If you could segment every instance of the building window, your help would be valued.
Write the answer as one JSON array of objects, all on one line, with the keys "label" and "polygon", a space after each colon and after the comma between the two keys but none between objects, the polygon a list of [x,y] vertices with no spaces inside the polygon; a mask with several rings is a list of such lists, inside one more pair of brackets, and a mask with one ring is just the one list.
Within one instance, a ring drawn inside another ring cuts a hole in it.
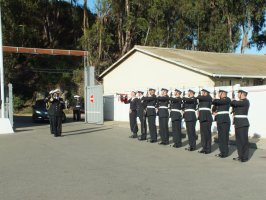
[{"label": "building window", "polygon": [[259,85],[263,85],[264,80],[262,79],[254,79],[254,86]]}]

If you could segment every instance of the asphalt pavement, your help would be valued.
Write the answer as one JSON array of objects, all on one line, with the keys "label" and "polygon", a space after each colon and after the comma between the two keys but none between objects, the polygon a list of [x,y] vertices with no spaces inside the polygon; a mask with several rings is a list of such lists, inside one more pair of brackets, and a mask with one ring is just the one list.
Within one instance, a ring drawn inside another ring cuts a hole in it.
[{"label": "asphalt pavement", "polygon": [[242,163],[231,159],[237,156],[235,145],[230,145],[230,157],[222,159],[214,156],[218,151],[218,147],[215,142],[212,147],[213,152],[207,155],[203,155],[196,152],[189,152],[184,149],[187,145],[187,139],[183,139],[184,147],[177,149],[167,146],[163,146],[128,138],[129,134],[128,127],[120,126],[118,122],[108,122],[103,125],[92,125],[81,122],[73,122],[69,120],[63,126],[63,137],[55,138],[49,132],[49,125],[45,123],[33,124],[29,117],[17,117],[15,121],[17,133],[9,135],[0,135],[0,200],[106,200],[129,200],[133,199],[170,200],[176,199],[183,200],[232,200],[245,199],[261,200],[266,198],[266,192],[265,188],[266,182],[266,149],[250,149],[250,162]]}]

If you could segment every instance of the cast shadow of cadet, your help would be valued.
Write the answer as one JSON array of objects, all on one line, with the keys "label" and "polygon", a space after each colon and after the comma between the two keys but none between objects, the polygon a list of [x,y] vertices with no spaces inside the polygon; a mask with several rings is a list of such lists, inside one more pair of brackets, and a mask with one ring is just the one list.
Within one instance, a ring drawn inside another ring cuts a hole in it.
[{"label": "cast shadow of cadet", "polygon": [[[249,159],[251,159],[257,149],[258,149],[257,144],[260,141],[256,134],[255,133],[253,137],[249,137]],[[231,155],[236,151],[237,153],[237,148],[236,144],[235,137],[233,134],[231,137],[230,135],[229,142],[229,156]]]},{"label": "cast shadow of cadet", "polygon": [[102,128],[92,128],[85,130],[79,130],[66,132],[62,132],[62,137],[74,136],[79,135],[87,134],[96,132],[108,130],[113,129],[110,127],[108,128],[104,127],[106,128],[100,127]]}]

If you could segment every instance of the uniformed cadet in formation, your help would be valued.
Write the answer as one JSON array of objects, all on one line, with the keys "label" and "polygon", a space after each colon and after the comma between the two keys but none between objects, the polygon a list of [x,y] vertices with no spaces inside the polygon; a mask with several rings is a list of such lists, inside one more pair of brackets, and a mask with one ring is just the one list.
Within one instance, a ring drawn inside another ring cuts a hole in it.
[{"label": "uniformed cadet in formation", "polygon": [[228,96],[227,98],[227,91],[223,90],[219,90],[219,99],[214,99],[212,103],[214,106],[215,107],[214,112],[215,120],[217,123],[218,137],[218,141],[220,153],[215,156],[217,156],[221,158],[224,158],[228,156],[229,152],[229,146],[228,148],[229,142],[229,134],[231,122],[229,114],[230,104],[231,100]]},{"label": "uniformed cadet in formation", "polygon": [[150,143],[154,143],[157,142],[157,136],[156,119],[156,111],[155,107],[157,103],[157,99],[155,93],[155,89],[151,88],[150,87],[148,96],[143,97],[143,99],[146,103],[147,104],[146,111],[146,115],[148,119],[148,123],[150,135]]},{"label": "uniformed cadet in formation", "polygon": [[212,116],[211,110],[212,102],[212,98],[209,91],[205,89],[202,89],[201,91],[201,95],[197,95],[199,96],[197,98],[199,102],[198,107],[198,117],[200,124],[201,143],[202,149],[198,152],[201,153],[207,154],[211,153],[212,134],[211,129],[213,119]]},{"label": "uniformed cadet in formation", "polygon": [[169,132],[168,128],[169,114],[169,110],[168,112],[169,106],[169,101],[168,90],[164,88],[162,88],[161,91],[161,95],[157,97],[157,102],[159,121],[159,134],[160,132],[161,142],[158,144],[164,145],[168,145],[169,143]]},{"label": "uniformed cadet in formation", "polygon": [[195,93],[196,92],[190,89],[188,91],[188,97],[183,97],[183,104],[184,114],[183,114],[186,125],[187,133],[188,137],[189,147],[185,149],[187,150],[190,151],[195,151],[196,149],[196,132],[195,128],[197,119],[196,116],[197,102],[197,98],[194,97]]},{"label": "uniformed cadet in formation", "polygon": [[248,93],[249,92],[247,92],[243,90],[239,90],[238,93],[238,99],[240,100],[232,100],[231,103],[232,108],[234,108],[234,114],[233,112],[235,131],[236,143],[237,147],[238,157],[233,159],[239,161],[244,162],[248,161],[249,151],[249,147],[248,132],[250,124],[249,125],[248,114],[250,104],[248,99],[246,98]]},{"label": "uniformed cadet in formation", "polygon": [[182,145],[182,135],[181,131],[182,115],[182,99],[180,96],[182,92],[180,90],[176,89],[174,91],[174,96],[172,97],[170,97],[170,114],[172,125],[172,129],[173,143],[174,141],[173,147],[178,148],[180,148]]},{"label": "uniformed cadet in formation", "polygon": [[147,131],[146,114],[146,102],[144,100],[144,95],[143,97],[144,92],[142,91],[138,91],[137,94],[138,94],[137,109],[137,115],[140,121],[141,130],[141,134],[139,138],[137,139],[142,140],[146,140],[147,138]]},{"label": "uniformed cadet in formation", "polygon": [[61,136],[62,132],[62,125],[63,109],[65,109],[65,105],[63,100],[60,96],[60,90],[58,89],[55,90],[50,92],[51,94],[52,95],[45,100],[48,102],[49,102],[49,106],[48,111],[50,123],[50,129],[52,135],[53,133],[55,137],[57,137]]},{"label": "uniformed cadet in formation", "polygon": [[130,128],[132,135],[131,134],[130,138],[136,138],[138,137],[137,132],[138,134],[137,116],[137,111],[138,99],[136,97],[136,93],[137,92],[133,91],[131,93],[131,97],[127,102],[123,102],[127,104],[129,103],[130,105],[129,114]]}]

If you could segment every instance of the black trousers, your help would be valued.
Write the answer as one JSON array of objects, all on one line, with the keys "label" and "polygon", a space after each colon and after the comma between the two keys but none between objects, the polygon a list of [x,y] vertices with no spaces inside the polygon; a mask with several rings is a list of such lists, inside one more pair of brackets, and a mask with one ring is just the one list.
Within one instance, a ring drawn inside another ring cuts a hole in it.
[{"label": "black trousers", "polygon": [[62,130],[62,116],[50,116],[50,127],[51,133],[55,135],[56,136],[61,136]]},{"label": "black trousers", "polygon": [[50,133],[53,134],[54,134],[54,129],[52,124],[53,118],[52,117],[54,116],[49,115],[49,119],[50,129]]},{"label": "black trousers", "polygon": [[196,121],[186,121],[186,126],[188,138],[189,146],[192,148],[196,148],[196,132],[195,128],[196,124]]},{"label": "black trousers", "polygon": [[137,121],[137,112],[133,110],[133,112],[132,110],[130,114],[129,112],[130,127],[130,129],[133,134],[133,135],[137,135],[138,130]]},{"label": "black trousers", "polygon": [[230,127],[230,123],[217,123],[218,136],[219,148],[221,154],[225,156],[228,156],[229,152],[228,144],[229,142],[229,135]]},{"label": "black trousers", "polygon": [[148,123],[150,135],[150,139],[156,141],[157,141],[157,134],[156,121],[156,117],[155,115],[153,116],[148,116]]},{"label": "black trousers", "polygon": [[206,121],[202,121],[204,122],[200,122],[200,126],[201,142],[202,150],[207,152],[210,153],[211,151],[211,147],[212,137],[211,130],[212,122]]},{"label": "black trousers", "polygon": [[237,147],[238,155],[241,160],[248,160],[249,154],[249,146],[248,133],[249,127],[241,127],[239,128],[235,128],[236,143]]},{"label": "black trousers", "polygon": [[141,128],[141,133],[142,137],[145,137],[146,139],[147,133],[147,127],[146,116],[142,116],[144,115],[140,116],[139,117]]},{"label": "black trousers", "polygon": [[74,109],[73,112],[73,120],[75,120],[80,121],[81,115],[81,113],[79,109]]},{"label": "black trousers", "polygon": [[182,144],[182,139],[181,126],[181,122],[183,121],[177,120],[173,121],[172,122],[172,127],[173,141],[175,144],[180,145]]},{"label": "black trousers", "polygon": [[159,117],[159,121],[160,135],[162,142],[169,143],[169,135],[168,122],[169,118],[167,117]]}]

